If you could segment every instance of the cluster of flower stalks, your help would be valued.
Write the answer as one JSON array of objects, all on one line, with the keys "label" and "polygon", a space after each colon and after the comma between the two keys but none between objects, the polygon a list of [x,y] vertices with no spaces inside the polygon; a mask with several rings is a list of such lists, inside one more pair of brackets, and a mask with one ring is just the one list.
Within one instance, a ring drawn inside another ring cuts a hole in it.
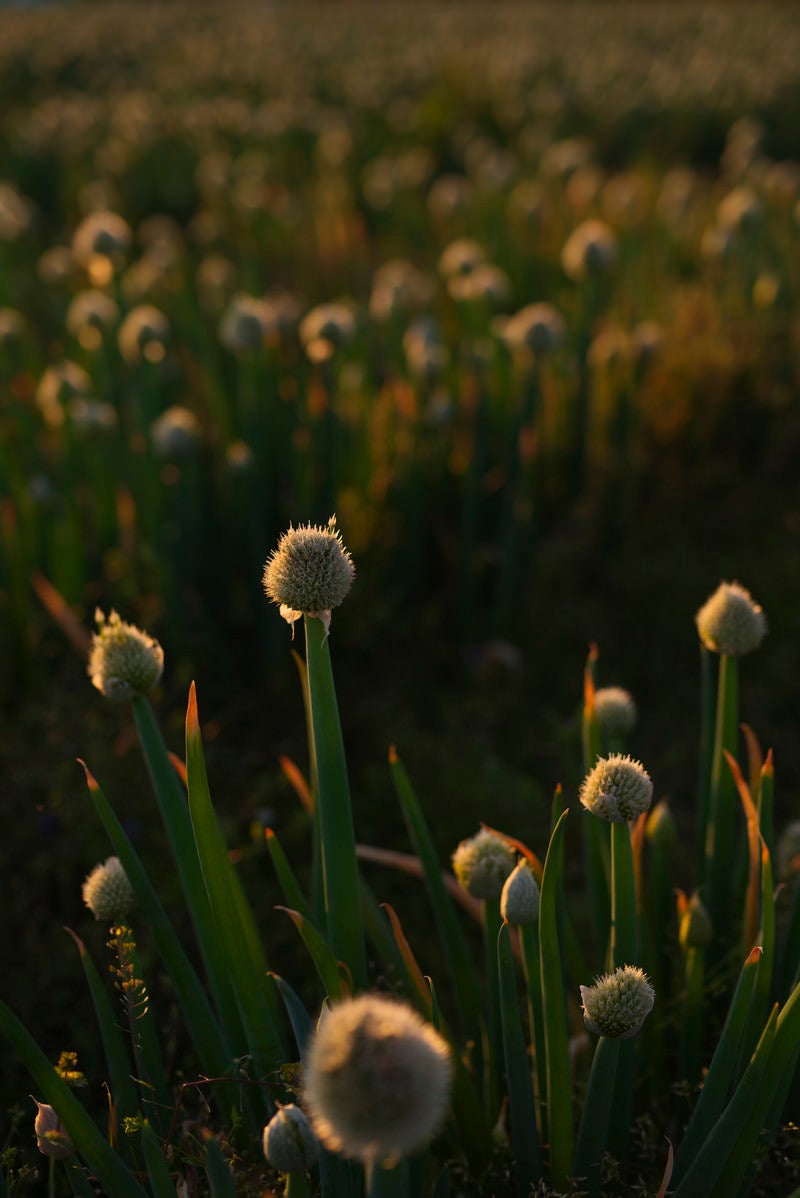
[{"label": "cluster of flower stalks", "polygon": [[[307,893],[273,833],[266,836],[283,902],[279,909],[295,926],[318,978],[318,998],[310,1011],[297,994],[310,992],[309,979],[284,976],[270,960],[217,821],[209,793],[194,684],[187,703],[185,763],[168,754],[146,694],[162,676],[163,652],[156,641],[115,614],[99,616],[88,667],[93,684],[110,700],[130,703],[196,939],[196,969],[115,812],[87,766],[88,790],[114,853],[83,884],[86,906],[110,927],[113,996],[81,940],[76,939],[105,1054],[107,1109],[97,1123],[75,1090],[83,1078],[71,1056],[53,1065],[9,1008],[0,1004],[0,1030],[29,1069],[37,1091],[36,1142],[50,1164],[50,1191],[89,1195],[94,1181],[116,1198],[209,1193],[216,1198],[266,1192],[341,1198],[421,1198],[474,1193],[588,1195],[626,1193],[632,1127],[644,1112],[660,1123],[650,1193],[685,1198],[730,1198],[750,1191],[765,1145],[797,1108],[800,1047],[800,896],[796,824],[773,853],[773,766],[747,729],[747,769],[738,765],[737,673],[739,657],[756,648],[767,630],[764,614],[742,586],[725,582],[696,614],[703,668],[703,721],[699,778],[696,891],[690,896],[673,888],[676,847],[673,821],[645,767],[624,752],[636,712],[631,695],[617,687],[594,689],[595,652],[585,674],[584,781],[575,800],[556,789],[549,842],[541,856],[520,839],[485,826],[454,850],[451,872],[442,867],[410,779],[393,749],[388,763],[440,942],[438,976],[424,976],[397,912],[379,903],[361,876],[330,656],[331,614],[349,592],[355,568],[332,519],[327,526],[290,527],[265,565],[263,589],[289,623],[305,625],[305,660],[298,659],[308,723],[309,781],[297,777],[310,815],[312,859]],[[165,970],[194,1055],[178,1081],[170,1074],[140,955],[140,939]],[[563,851],[571,826],[583,833],[585,894],[566,887]],[[478,969],[462,909],[482,923],[485,956]],[[203,1091],[203,1116],[189,1115],[188,1094]],[[787,882],[776,904],[775,860]]]}]

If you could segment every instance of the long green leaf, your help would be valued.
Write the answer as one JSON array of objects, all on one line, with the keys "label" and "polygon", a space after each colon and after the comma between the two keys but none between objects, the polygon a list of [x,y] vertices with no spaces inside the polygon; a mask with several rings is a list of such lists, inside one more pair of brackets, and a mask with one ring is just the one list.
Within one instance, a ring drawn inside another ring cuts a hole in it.
[{"label": "long green leaf", "polygon": [[600,1166],[605,1149],[611,1117],[620,1045],[619,1039],[600,1037],[596,1046],[591,1068],[579,1127],[572,1173],[576,1181],[592,1195],[600,1194],[601,1177]]},{"label": "long green leaf", "polygon": [[267,964],[245,899],[212,807],[198,720],[195,688],[192,684],[186,718],[186,754],[189,802],[197,852],[236,997],[254,1065],[262,1078],[271,1075],[286,1058],[278,1024],[278,1002],[272,981],[267,975]]},{"label": "long green leaf", "polygon": [[118,1120],[134,1115],[138,1108],[138,1095],[132,1079],[131,1063],[127,1048],[118,1023],[118,1015],[114,1008],[104,985],[83,942],[71,929],[66,928],[77,947],[85,973],[97,1019],[110,1079],[110,1089]]},{"label": "long green leaf", "polygon": [[478,1043],[480,1036],[482,1002],[474,967],[464,933],[453,903],[445,887],[437,852],[425,818],[407,773],[394,748],[389,753],[390,771],[402,812],[411,840],[423,866],[426,887],[451,981],[460,1023],[467,1037]]},{"label": "long green leaf", "polygon": [[324,897],[328,938],[335,953],[350,969],[357,989],[365,988],[367,979],[366,954],[350,792],[327,633],[321,620],[305,614],[306,658],[310,722],[313,737],[322,861]]},{"label": "long green leaf", "polygon": [[226,965],[224,948],[216,926],[197,854],[187,800],[171,762],[152,708],[146,697],[138,695],[133,701],[133,708],[142,749],[168,839],[176,864],[183,892],[219,1017],[225,1029],[226,1036],[237,1055],[243,1055],[245,1045],[240,1016]]},{"label": "long green leaf", "polygon": [[769,1010],[775,965],[776,947],[776,924],[773,873],[770,855],[765,843],[761,840],[761,926],[758,938],[763,949],[762,959],[755,982],[747,1026],[743,1038],[743,1055],[746,1062],[757,1040],[760,1030],[763,1026]]},{"label": "long green leaf", "polygon": [[541,1153],[536,1123],[536,1115],[529,1059],[520,1016],[516,976],[507,923],[502,923],[497,942],[497,954],[500,1000],[500,1013],[509,1107],[514,1174],[518,1198],[528,1198],[531,1189],[542,1177]]},{"label": "long green leaf", "polygon": [[283,1001],[291,1024],[301,1062],[304,1060],[306,1047],[313,1030],[312,1022],[304,1005],[296,993],[286,980],[277,974],[271,973]]},{"label": "long green leaf", "polygon": [[735,785],[724,758],[725,750],[735,757],[738,731],[738,659],[724,654],[720,656],[715,736],[713,753],[708,822],[706,832],[705,854],[704,893],[715,934],[710,950],[710,964],[719,960],[732,942],[732,881],[735,869],[736,817],[737,810]]},{"label": "long green leaf", "polygon": [[752,950],[743,965],[722,1032],[708,1070],[703,1087],[686,1129],[675,1159],[674,1178],[678,1182],[687,1171],[711,1133],[724,1107],[730,1083],[733,1077],[747,1020],[748,1012],[762,955],[761,947]]},{"label": "long green leaf", "polygon": [[[716,1192],[717,1183],[726,1167],[735,1154],[737,1142],[747,1142],[748,1159],[756,1142],[767,1103],[761,1112],[763,1084],[769,1077],[768,1072],[777,1021],[777,1011],[773,1010],[756,1051],[731,1100],[695,1155],[673,1194],[673,1198],[707,1198]],[[726,1191],[726,1195],[735,1194],[741,1182],[741,1176],[734,1188]],[[749,1135],[752,1125],[757,1125],[751,1144]]]},{"label": "long green leaf", "polygon": [[216,1136],[209,1132],[204,1136],[206,1152],[205,1168],[211,1192],[213,1198],[236,1198],[237,1193],[235,1183]]},{"label": "long green leaf", "polygon": [[563,838],[567,809],[560,816],[552,834],[546,857],[541,889],[539,923],[540,963],[542,990],[542,1001],[547,1061],[547,1096],[549,1119],[551,1179],[556,1189],[567,1190],[573,1154],[573,1131],[571,1097],[571,1081],[561,947],[559,941],[559,914],[558,910],[563,868]]},{"label": "long green leaf", "polygon": [[135,894],[138,906],[151,934],[174,989],[186,1021],[186,1025],[204,1068],[221,1077],[230,1069],[233,1053],[213,1014],[205,992],[130,841],[97,782],[81,761],[94,805],[116,854],[119,858]]},{"label": "long green leaf", "polygon": [[[609,830],[606,822],[592,819],[582,821],[583,854],[595,937],[597,958],[603,953],[608,942],[610,882]],[[582,717],[582,751],[584,776],[590,772],[599,758],[601,750],[600,733],[595,707],[595,668],[598,655],[597,646],[593,644],[590,648],[584,671],[584,697]]]},{"label": "long green leaf", "polygon": [[342,987],[338,961],[333,951],[319,931],[300,912],[278,906],[277,910],[284,911],[290,918],[300,934],[316,968],[326,993],[334,1001],[342,996]]},{"label": "long green leaf", "polygon": [[283,897],[285,905],[299,912],[306,918],[310,918],[310,912],[306,898],[290,864],[284,853],[277,836],[271,828],[266,828],[266,844],[276,872]]},{"label": "long green leaf", "polygon": [[611,914],[608,968],[612,970],[636,961],[638,953],[637,905],[631,842],[631,829],[627,821],[611,824]]},{"label": "long green leaf", "polygon": [[145,1120],[141,1128],[141,1134],[142,1148],[154,1198],[175,1198],[176,1188],[171,1178],[161,1145],[150,1123]]},{"label": "long green leaf", "polygon": [[[78,1198],[97,1198],[97,1194],[90,1183],[85,1168],[73,1160],[66,1164],[68,1178],[72,1192]],[[0,1184],[0,1197],[8,1198],[4,1189]]]},{"label": "long green leaf", "polygon": [[119,1155],[113,1150],[67,1085],[58,1075],[52,1065],[25,1028],[6,1004],[0,1001],[0,1029],[32,1076],[48,1104],[52,1106],[78,1152],[107,1191],[117,1198],[148,1198]]},{"label": "long green leaf", "polygon": [[534,1053],[533,1074],[540,1140],[548,1141],[547,1107],[547,1073],[542,1000],[541,975],[538,936],[538,924],[529,924],[520,926],[519,933],[528,999],[529,1021]]}]

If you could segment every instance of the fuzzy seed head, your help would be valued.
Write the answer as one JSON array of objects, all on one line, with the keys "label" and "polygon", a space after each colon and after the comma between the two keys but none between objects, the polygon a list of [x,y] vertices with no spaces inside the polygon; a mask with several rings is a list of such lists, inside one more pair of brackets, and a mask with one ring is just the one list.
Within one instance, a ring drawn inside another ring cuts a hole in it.
[{"label": "fuzzy seed head", "polygon": [[35,1100],[38,1109],[34,1124],[34,1129],[37,1140],[37,1147],[42,1154],[58,1160],[67,1158],[75,1151],[73,1143],[60,1121],[53,1107]]},{"label": "fuzzy seed head", "polygon": [[613,686],[596,690],[594,698],[595,713],[600,730],[607,736],[616,737],[624,736],[632,730],[637,718],[637,709],[631,694],[622,687]]},{"label": "fuzzy seed head", "polygon": [[118,614],[113,610],[107,618],[98,608],[95,613],[98,630],[93,636],[88,666],[88,672],[94,686],[112,701],[123,701],[148,692],[156,685],[162,674],[164,658],[163,650],[158,642],[140,629],[121,620]]},{"label": "fuzzy seed head", "polygon": [[313,1167],[319,1156],[320,1145],[303,1110],[295,1104],[290,1104],[281,1107],[263,1130],[263,1149],[265,1157],[273,1167],[284,1174],[301,1173]]},{"label": "fuzzy seed head", "polygon": [[134,893],[123,867],[118,857],[112,855],[103,863],[97,865],[83,882],[82,894],[85,905],[91,910],[97,920],[113,924],[124,922],[134,904]]},{"label": "fuzzy seed head", "polygon": [[579,793],[580,802],[594,815],[612,822],[632,821],[649,809],[652,799],[653,785],[649,775],[641,763],[628,756],[615,754],[608,757],[599,759],[594,768],[584,780]]},{"label": "fuzzy seed head", "polygon": [[305,1094],[314,1129],[325,1146],[366,1163],[373,1161],[392,1162],[417,1150],[436,1133],[448,1109],[452,1067],[449,1049],[442,1037],[407,1005],[375,995],[364,995],[334,1005],[318,1026],[308,1052],[305,1067]]},{"label": "fuzzy seed head", "polygon": [[705,646],[712,651],[734,657],[743,656],[758,647],[767,632],[767,624],[765,614],[746,589],[735,582],[723,582],[698,611],[695,618],[700,639]]},{"label": "fuzzy seed head", "polygon": [[538,921],[540,898],[540,889],[534,873],[527,861],[521,860],[505,881],[501,894],[501,912],[503,919],[512,925],[532,924]]},{"label": "fuzzy seed head", "polygon": [[314,615],[329,623],[331,610],[341,604],[351,587],[355,572],[351,558],[336,527],[336,519],[333,515],[325,527],[310,524],[290,529],[280,537],[278,545],[266,562],[263,578],[263,586],[268,599],[280,605],[281,614],[291,625],[303,614]]},{"label": "fuzzy seed head", "polygon": [[638,967],[624,966],[597,979],[592,987],[581,986],[580,990],[585,1024],[590,1031],[599,1036],[610,1038],[629,1039],[637,1033],[654,1005],[655,993],[645,973]]},{"label": "fuzzy seed head", "polygon": [[475,899],[492,900],[500,897],[505,881],[516,865],[513,851],[497,836],[486,829],[481,829],[476,835],[461,842],[457,847],[452,858],[453,870],[460,885]]}]

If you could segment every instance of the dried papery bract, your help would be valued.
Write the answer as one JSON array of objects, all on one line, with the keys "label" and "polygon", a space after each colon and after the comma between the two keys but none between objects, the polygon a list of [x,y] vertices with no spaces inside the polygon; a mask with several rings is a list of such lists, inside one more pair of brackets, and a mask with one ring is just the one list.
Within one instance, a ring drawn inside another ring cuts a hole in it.
[{"label": "dried papery bract", "polygon": [[280,607],[280,614],[292,625],[303,615],[317,617],[329,629],[332,609],[340,605],[350,590],[355,573],[352,560],[336,527],[336,518],[332,515],[326,527],[309,524],[291,528],[282,535],[276,548],[266,562],[262,581],[266,596]]},{"label": "dried papery bract", "polygon": [[115,610],[107,617],[98,608],[95,614],[98,630],[93,636],[88,666],[88,672],[94,686],[109,699],[120,701],[134,698],[137,694],[146,694],[156,685],[162,674],[164,658],[163,650],[158,642],[140,629],[121,620]]},{"label": "dried papery bract", "polygon": [[744,656],[759,646],[767,631],[767,624],[765,614],[746,589],[736,582],[723,582],[698,611],[695,618],[700,639],[706,647],[714,652],[732,657]]},{"label": "dried papery bract", "polygon": [[315,1130],[326,1147],[367,1164],[393,1162],[423,1147],[439,1129],[448,1109],[452,1069],[450,1050],[438,1032],[407,1005],[375,995],[364,995],[333,1006],[319,1026],[308,1050],[305,1067],[305,1094]]},{"label": "dried papery bract", "polygon": [[597,979],[592,987],[581,986],[580,990],[585,1024],[589,1030],[597,1035],[612,1038],[629,1039],[637,1033],[654,1005],[655,993],[642,969],[634,966],[624,966]]},{"label": "dried papery bract", "polygon": [[54,1108],[48,1104],[40,1103],[34,1099],[38,1109],[34,1124],[34,1128],[37,1140],[37,1147],[42,1154],[57,1160],[66,1159],[74,1153],[75,1149],[72,1141],[60,1121]]},{"label": "dried papery bract", "polygon": [[118,857],[111,856],[94,868],[84,881],[82,889],[83,901],[97,919],[112,924],[120,923],[125,920],[134,904],[134,893],[124,869]]}]

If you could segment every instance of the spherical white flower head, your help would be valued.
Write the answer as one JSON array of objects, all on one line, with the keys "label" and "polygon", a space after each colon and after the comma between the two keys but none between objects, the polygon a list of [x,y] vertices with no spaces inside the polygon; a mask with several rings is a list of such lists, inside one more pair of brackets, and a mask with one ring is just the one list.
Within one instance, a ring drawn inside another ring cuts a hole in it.
[{"label": "spherical white flower head", "polygon": [[595,693],[594,700],[595,713],[599,729],[608,736],[623,736],[630,732],[636,722],[637,712],[635,703],[631,695],[625,688],[615,687],[599,688]]},{"label": "spherical white flower head", "polygon": [[57,1160],[65,1159],[75,1152],[74,1145],[60,1121],[53,1107],[35,1100],[38,1109],[34,1124],[34,1129],[37,1139],[37,1147],[41,1153]]},{"label": "spherical white flower head", "polygon": [[580,990],[585,1024],[590,1031],[597,1035],[609,1038],[629,1039],[637,1033],[654,1005],[655,993],[644,972],[639,967],[625,966],[597,979],[592,987],[581,986]]},{"label": "spherical white flower head", "polygon": [[501,894],[501,916],[511,925],[532,924],[538,920],[540,900],[540,889],[534,873],[527,861],[521,860],[505,881]]},{"label": "spherical white flower head", "polygon": [[354,337],[356,330],[356,322],[353,310],[344,302],[334,302],[319,305],[306,314],[299,325],[299,335],[307,354],[311,357],[312,361],[323,361],[334,353],[336,349],[346,346]]},{"label": "spherical white flower head", "polygon": [[320,1145],[303,1110],[295,1104],[289,1104],[280,1108],[263,1130],[263,1149],[265,1157],[274,1168],[284,1174],[301,1173],[313,1167],[319,1156]]},{"label": "spherical white flower head", "polygon": [[110,259],[117,264],[121,263],[129,250],[132,236],[130,228],[124,219],[116,213],[105,211],[92,213],[86,217],[76,230],[73,238],[72,249],[76,261],[85,267],[89,265],[93,256],[99,255]]},{"label": "spherical white flower head", "polygon": [[123,867],[118,857],[112,856],[103,863],[97,865],[83,882],[82,894],[85,905],[91,910],[96,919],[112,924],[123,922],[134,905],[134,893]]},{"label": "spherical white flower head", "polygon": [[124,319],[118,331],[118,342],[121,354],[126,361],[132,364],[145,360],[151,363],[157,363],[163,360],[166,351],[165,347],[170,335],[170,324],[168,318],[155,305],[143,304],[132,309]]},{"label": "spherical white flower head", "polygon": [[649,775],[641,763],[628,756],[616,754],[601,759],[583,781],[579,794],[580,801],[592,814],[612,822],[632,821],[649,809],[652,799],[653,785]]},{"label": "spherical white flower head", "polygon": [[558,311],[549,303],[537,303],[528,305],[509,318],[503,327],[502,336],[512,351],[526,350],[538,355],[544,355],[557,349],[563,341],[565,334],[565,323]]},{"label": "spherical white flower head", "polygon": [[355,572],[351,557],[343,544],[341,534],[336,530],[335,515],[325,527],[310,524],[290,529],[282,535],[276,548],[266,562],[263,578],[263,586],[268,599],[280,605],[280,613],[291,625],[304,614],[320,618],[328,629],[332,609],[341,604],[351,587]]},{"label": "spherical white flower head", "polygon": [[715,652],[734,657],[745,655],[758,647],[767,632],[767,622],[762,608],[756,604],[747,590],[735,582],[723,582],[701,608],[697,612],[695,619],[700,639],[707,648]]},{"label": "spherical white flower head", "polygon": [[504,841],[486,829],[482,829],[476,835],[461,842],[457,847],[452,858],[453,869],[460,886],[476,899],[491,900],[500,898],[505,880],[515,867],[515,855]]},{"label": "spherical white flower head", "polygon": [[98,630],[93,636],[88,666],[88,672],[94,686],[110,699],[119,702],[149,692],[161,677],[164,659],[163,650],[158,642],[140,629],[121,620],[116,612],[112,611],[107,619],[99,609],[95,613]]},{"label": "spherical white flower head", "polygon": [[68,307],[65,319],[67,330],[79,338],[87,327],[101,332],[111,327],[118,321],[119,309],[115,301],[105,293],[94,289],[87,289],[76,294]]},{"label": "spherical white flower head", "polygon": [[445,248],[440,257],[438,265],[440,274],[447,280],[455,276],[464,276],[472,273],[476,268],[487,260],[486,251],[480,244],[471,239],[463,238],[452,242]]},{"label": "spherical white flower head", "polygon": [[201,429],[197,418],[191,410],[182,405],[173,405],[164,411],[150,426],[150,437],[156,455],[160,458],[166,458],[183,456],[193,451],[201,438]]},{"label": "spherical white flower head", "polygon": [[566,274],[576,280],[581,280],[591,275],[601,274],[609,271],[616,261],[617,251],[616,239],[608,225],[601,221],[592,218],[578,226],[569,237],[562,250],[562,265]]},{"label": "spherical white flower head", "polygon": [[391,1162],[414,1152],[431,1139],[442,1123],[448,1108],[452,1068],[449,1048],[438,1032],[407,1005],[373,995],[365,995],[333,1005],[310,1043],[304,1070],[305,1094],[314,1129],[326,1147],[367,1163],[372,1161]]}]

